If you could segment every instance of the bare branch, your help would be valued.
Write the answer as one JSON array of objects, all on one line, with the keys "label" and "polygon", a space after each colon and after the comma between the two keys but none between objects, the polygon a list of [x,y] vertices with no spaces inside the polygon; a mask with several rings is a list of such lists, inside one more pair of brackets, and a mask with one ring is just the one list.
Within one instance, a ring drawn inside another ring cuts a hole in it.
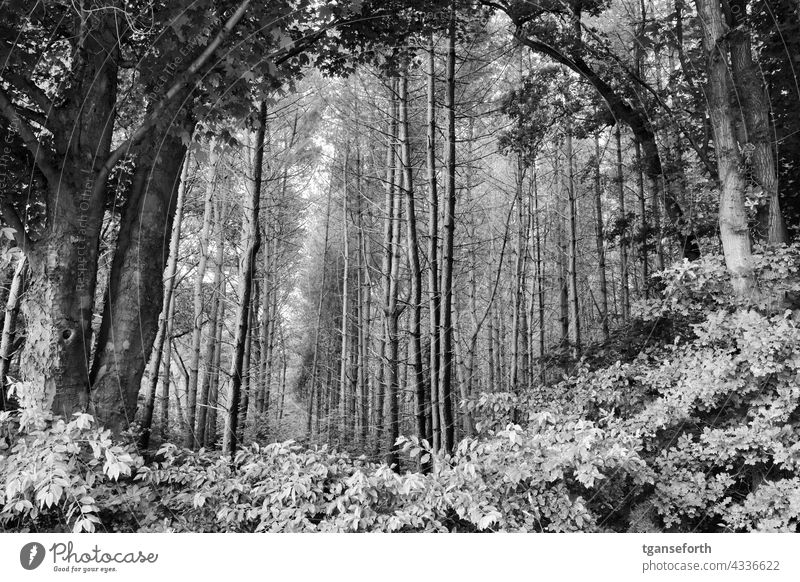
[{"label": "bare branch", "polygon": [[26,147],[32,154],[37,165],[49,184],[55,184],[58,180],[58,174],[51,165],[50,161],[49,150],[42,145],[38,140],[28,122],[19,115],[5,92],[0,87],[0,110],[20,135]]}]

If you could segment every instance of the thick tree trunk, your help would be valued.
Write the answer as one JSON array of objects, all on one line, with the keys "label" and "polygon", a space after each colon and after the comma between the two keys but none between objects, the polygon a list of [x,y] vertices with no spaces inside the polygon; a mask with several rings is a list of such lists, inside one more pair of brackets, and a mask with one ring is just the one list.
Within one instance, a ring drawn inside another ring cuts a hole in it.
[{"label": "thick tree trunk", "polygon": [[730,30],[728,39],[731,55],[731,63],[738,107],[741,112],[746,131],[746,142],[752,146],[749,161],[753,176],[764,191],[764,200],[757,210],[758,223],[757,234],[760,239],[772,244],[788,243],[788,235],[781,211],[778,190],[777,165],[772,145],[773,137],[766,95],[753,59],[751,43],[751,35],[747,20],[747,0],[729,0],[728,23]]},{"label": "thick tree trunk", "polygon": [[752,269],[752,249],[745,203],[746,183],[742,174],[742,161],[735,131],[736,113],[730,100],[732,88],[729,75],[730,69],[728,61],[728,32],[717,0],[695,0],[702,25],[707,77],[706,94],[713,131],[720,184],[719,221],[722,244],[727,267],[731,273],[735,293],[742,298],[749,298],[755,291],[755,282]]},{"label": "thick tree trunk", "polygon": [[252,164],[253,172],[253,179],[249,186],[249,199],[244,210],[246,214],[247,245],[243,250],[243,254],[239,280],[239,303],[235,328],[234,351],[231,366],[231,381],[228,396],[226,420],[223,438],[223,454],[233,456],[237,447],[237,434],[239,419],[240,391],[242,380],[244,354],[251,311],[251,296],[256,257],[260,244],[259,211],[262,180],[262,172],[267,114],[266,101],[262,101],[260,106],[259,121]]},{"label": "thick tree trunk", "polygon": [[47,229],[34,245],[24,247],[29,263],[30,283],[21,308],[27,325],[20,369],[22,379],[29,385],[20,395],[20,405],[36,404],[66,418],[89,407],[90,352],[100,237],[105,205],[107,170],[104,166],[109,158],[114,123],[117,82],[118,38],[110,15],[98,15],[94,28],[85,30],[75,68],[77,75],[72,81],[67,101],[54,113],[49,123],[58,160],[42,160],[41,153],[33,151],[47,182]]}]

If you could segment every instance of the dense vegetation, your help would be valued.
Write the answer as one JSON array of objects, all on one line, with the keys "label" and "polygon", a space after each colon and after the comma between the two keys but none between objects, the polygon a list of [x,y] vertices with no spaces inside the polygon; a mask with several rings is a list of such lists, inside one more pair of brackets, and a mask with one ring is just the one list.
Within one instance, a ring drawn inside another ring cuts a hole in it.
[{"label": "dense vegetation", "polygon": [[47,0],[30,7],[0,5],[0,77],[2,293],[6,308],[0,346],[0,527],[5,531],[529,531],[797,531],[800,509],[800,245],[798,89],[793,68],[800,50],[797,7],[787,0],[659,0],[481,1],[351,0],[339,2]]}]

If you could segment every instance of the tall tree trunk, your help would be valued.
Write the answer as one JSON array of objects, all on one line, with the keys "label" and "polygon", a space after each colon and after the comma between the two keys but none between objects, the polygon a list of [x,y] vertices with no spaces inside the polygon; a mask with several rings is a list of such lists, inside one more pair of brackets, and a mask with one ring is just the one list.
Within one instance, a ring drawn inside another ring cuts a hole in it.
[{"label": "tall tree trunk", "polygon": [[448,48],[446,70],[446,93],[445,108],[447,112],[447,166],[445,186],[444,235],[442,250],[441,281],[441,320],[440,343],[441,354],[439,376],[439,412],[442,450],[447,454],[454,450],[454,427],[452,401],[453,331],[452,326],[453,304],[453,282],[454,244],[456,197],[456,140],[455,101],[456,19],[455,4],[451,1],[448,31]]},{"label": "tall tree trunk", "polygon": [[568,275],[570,314],[570,341],[573,357],[577,359],[581,353],[580,319],[577,274],[577,205],[574,178],[574,165],[571,119],[567,128],[565,141],[566,151],[566,158],[568,209],[567,213],[569,234]]},{"label": "tall tree trunk", "polygon": [[770,113],[766,95],[758,74],[757,67],[753,60],[750,29],[748,25],[747,10],[747,0],[728,0],[728,24],[730,28],[728,39],[731,55],[731,63],[738,107],[742,114],[746,132],[746,142],[752,145],[752,151],[749,155],[749,161],[753,176],[764,192],[764,202],[758,206],[757,213],[758,223],[757,236],[770,244],[779,244],[788,242],[788,235],[781,210],[778,189],[777,165],[773,149],[773,132],[770,122]]},{"label": "tall tree trunk", "polygon": [[218,291],[220,300],[219,309],[217,316],[215,335],[215,348],[212,363],[212,374],[209,388],[207,424],[205,432],[205,441],[204,446],[207,448],[212,448],[216,445],[217,439],[217,427],[219,412],[219,391],[221,368],[222,340],[222,336],[225,325],[224,317],[226,304],[224,294],[225,283],[221,281]]},{"label": "tall tree trunk", "polygon": [[0,410],[5,410],[7,406],[7,377],[12,355],[12,348],[16,331],[16,322],[25,281],[25,273],[27,266],[26,256],[22,254],[18,259],[11,282],[6,303],[2,333],[2,338],[0,342]]},{"label": "tall tree trunk", "polygon": [[429,371],[430,383],[428,391],[430,411],[426,437],[435,451],[440,449],[440,429],[438,387],[439,375],[440,341],[439,333],[441,314],[441,300],[439,290],[439,277],[438,254],[439,235],[438,219],[439,215],[436,164],[436,127],[435,58],[433,33],[430,33],[428,40],[426,80],[427,78],[427,121],[426,160],[428,195],[428,220],[429,232],[428,257],[429,319]]},{"label": "tall tree trunk", "polygon": [[755,282],[752,269],[752,250],[745,204],[746,183],[741,171],[743,161],[740,153],[735,131],[735,112],[729,98],[732,88],[729,76],[728,50],[729,44],[728,33],[719,4],[717,0],[696,0],[698,15],[702,24],[707,76],[706,94],[713,131],[720,184],[719,221],[720,233],[726,264],[731,273],[734,290],[739,297],[746,297],[755,291]]},{"label": "tall tree trunk", "polygon": [[260,243],[259,214],[266,123],[267,119],[266,101],[261,101],[258,127],[252,164],[253,178],[249,188],[249,199],[244,210],[246,213],[247,245],[243,250],[243,254],[239,280],[239,302],[235,329],[234,352],[231,367],[231,382],[229,390],[225,428],[223,438],[223,454],[233,456],[237,447],[236,439],[239,419],[240,391],[242,379],[245,344],[250,320],[252,283],[255,269],[255,260]]},{"label": "tall tree trunk", "polygon": [[642,163],[641,148],[638,141],[634,141],[636,165],[637,187],[637,195],[639,207],[639,218],[640,222],[639,231],[639,256],[642,275],[642,290],[645,298],[649,297],[649,268],[648,245],[649,231],[646,213],[646,194],[644,184],[644,175],[642,169]]},{"label": "tall tree trunk", "polygon": [[595,132],[594,137],[595,153],[594,176],[594,193],[596,228],[596,241],[598,261],[599,302],[600,308],[601,328],[604,340],[609,339],[608,310],[608,294],[607,290],[604,224],[602,202],[601,159],[599,133]]},{"label": "tall tree trunk", "polygon": [[[21,379],[29,383],[29,389],[18,395],[21,405],[34,404],[68,418],[75,412],[87,410],[89,402],[90,355],[100,236],[104,215],[109,158],[116,111],[119,42],[114,17],[109,12],[87,19],[79,40],[81,50],[76,52],[69,92],[65,100],[47,121],[56,154],[49,156],[46,148],[38,144],[32,129],[16,112],[4,93],[0,94],[0,108],[25,143],[46,180],[46,224],[37,241],[20,244],[29,262],[29,286],[21,307],[27,326],[20,366]],[[24,230],[16,235],[24,239]]]},{"label": "tall tree trunk", "polygon": [[350,291],[349,287],[350,269],[350,253],[348,219],[348,179],[349,143],[344,146],[344,154],[342,176],[342,230],[343,258],[341,308],[341,329],[340,375],[339,386],[340,390],[339,413],[340,437],[343,443],[349,442],[349,436],[347,432],[348,424],[348,407],[349,395],[347,390],[348,384],[349,349],[350,345],[349,338],[349,325]]},{"label": "tall tree trunk", "polygon": [[[399,304],[401,233],[400,229],[402,218],[402,202],[399,184],[401,177],[399,172],[395,172],[395,178],[398,183],[392,189],[394,193],[394,201],[392,205],[391,264],[391,268],[389,276],[389,299],[387,311],[386,330],[386,338],[387,350],[386,358],[388,366],[386,374],[387,394],[389,413],[389,441],[387,445],[388,452],[386,458],[387,464],[396,466],[399,462],[399,453],[396,442],[400,434],[400,385],[399,322],[401,311]],[[395,117],[398,109],[394,107]]]},{"label": "tall tree trunk", "polygon": [[395,197],[396,177],[396,161],[395,144],[398,128],[395,84],[392,80],[389,89],[390,94],[388,131],[386,157],[385,203],[384,208],[383,254],[381,271],[383,278],[383,330],[381,342],[379,348],[379,376],[377,388],[376,409],[376,454],[381,454],[384,438],[385,425],[384,412],[384,399],[391,396],[387,393],[386,386],[389,382],[389,372],[390,364],[387,358],[389,339],[389,322],[391,315],[392,273],[394,256],[393,247],[396,242],[394,225],[395,221],[395,206],[398,202]]},{"label": "tall tree trunk", "polygon": [[[627,234],[623,231],[620,235],[619,249],[620,255],[620,275],[621,295],[622,317],[624,322],[627,322],[630,317],[630,296],[628,280],[628,261]],[[616,176],[615,180],[617,188],[620,220],[625,221],[626,225],[626,214],[624,188],[624,180],[621,132],[618,124],[615,129],[616,149]]]},{"label": "tall tree trunk", "polygon": [[410,338],[409,351],[414,373],[414,392],[416,396],[416,427],[418,438],[425,438],[427,433],[426,416],[427,403],[421,342],[422,273],[419,258],[414,191],[413,187],[408,112],[408,75],[407,68],[402,72],[399,83],[399,136],[401,151],[402,177],[402,188],[405,192],[407,221],[407,242],[411,281],[410,314],[409,330]]},{"label": "tall tree trunk", "polygon": [[541,235],[541,218],[539,214],[539,201],[536,166],[534,159],[532,167],[534,228],[536,249],[536,261],[535,270],[537,294],[538,316],[538,337],[539,379],[540,383],[544,385],[546,378],[545,366],[544,359],[546,334],[545,319],[545,308],[544,267],[542,255],[543,238]]},{"label": "tall tree trunk", "polygon": [[141,449],[147,449],[149,445],[158,380],[160,373],[163,348],[168,330],[167,322],[172,304],[172,299],[176,276],[182,224],[183,212],[190,161],[191,156],[188,149],[184,157],[177,195],[175,214],[169,247],[169,254],[167,266],[164,276],[164,288],[161,311],[158,324],[158,331],[153,346],[148,373],[148,384],[141,425],[142,429],[140,440]]},{"label": "tall tree trunk", "polygon": [[[165,335],[163,347],[163,363],[162,367],[163,371],[161,405],[161,429],[160,433],[162,442],[168,441],[170,437],[169,423],[170,417],[170,401],[171,369],[172,363],[171,359],[172,335],[175,307],[175,299],[173,295],[169,304],[165,324]],[[181,428],[183,428],[183,417],[179,412],[178,417],[178,422]],[[175,389],[175,397],[177,401],[177,386]]]},{"label": "tall tree trunk", "polygon": [[[106,291],[102,322],[97,339],[91,378],[91,399],[92,409],[99,422],[117,432],[125,429],[135,417],[141,382],[158,328],[158,320],[162,307],[164,270],[168,259],[172,227],[183,164],[187,148],[175,131],[165,134],[153,130],[139,148],[131,195],[124,210]],[[193,122],[183,114],[177,117],[178,125],[193,131]]]},{"label": "tall tree trunk", "polygon": [[196,405],[200,360],[203,322],[203,286],[208,258],[208,244],[211,236],[213,205],[213,197],[216,186],[219,155],[216,149],[216,144],[213,140],[209,145],[209,163],[203,213],[203,221],[199,239],[200,249],[200,255],[195,280],[193,298],[194,314],[192,340],[188,370],[189,374],[186,411],[188,431],[185,437],[185,447],[196,448],[197,444],[196,435]]},{"label": "tall tree trunk", "polygon": [[[323,242],[322,261],[322,271],[316,315],[315,336],[309,385],[307,409],[307,422],[306,431],[310,441],[312,434],[312,418],[314,395],[321,394],[321,388],[316,386],[319,363],[320,335],[323,301],[325,297],[325,288],[327,273],[327,258],[330,218],[331,211],[332,181],[328,188]],[[266,355],[266,339],[267,326],[262,324],[262,357]],[[317,399],[316,415],[318,422],[321,416],[321,412],[319,404],[321,400]],[[265,314],[269,304],[264,300],[263,307]],[[266,372],[262,377],[262,382],[265,382]],[[319,425],[317,421],[317,435],[319,432]]]},{"label": "tall tree trunk", "polygon": [[211,386],[214,373],[214,357],[217,347],[216,343],[217,335],[217,322],[224,303],[223,291],[224,245],[224,235],[223,202],[219,201],[215,206],[216,210],[217,239],[215,243],[216,251],[213,285],[214,295],[208,329],[208,334],[204,359],[205,369],[198,402],[196,439],[198,447],[203,447],[207,445],[207,439],[206,435]]}]

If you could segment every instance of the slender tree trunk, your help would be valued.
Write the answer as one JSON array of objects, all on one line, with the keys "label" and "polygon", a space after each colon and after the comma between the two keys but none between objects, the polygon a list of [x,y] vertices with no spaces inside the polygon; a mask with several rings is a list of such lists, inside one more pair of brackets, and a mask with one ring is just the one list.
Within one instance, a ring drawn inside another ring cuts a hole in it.
[{"label": "slender tree trunk", "polygon": [[[165,322],[165,335],[163,347],[163,371],[161,405],[161,438],[162,442],[167,442],[170,437],[170,429],[169,425],[170,417],[170,402],[171,368],[172,364],[171,357],[171,349],[172,343],[171,339],[173,327],[175,307],[175,299],[173,295],[168,306],[167,318]],[[181,429],[183,427],[183,418],[181,414],[178,414],[178,421]],[[177,386],[175,389],[175,396],[177,401]]]},{"label": "slender tree trunk", "polygon": [[[628,281],[628,261],[627,234],[623,231],[620,235],[619,247],[620,251],[620,274],[622,317],[624,322],[627,322],[630,317],[630,297]],[[615,127],[616,150],[617,159],[616,164],[616,184],[617,188],[620,219],[626,222],[626,214],[624,190],[624,180],[621,135],[619,124]]]},{"label": "slender tree trunk", "polygon": [[637,189],[640,225],[639,228],[639,256],[642,275],[642,290],[645,298],[649,297],[649,267],[648,246],[649,230],[647,222],[646,209],[646,194],[644,184],[644,175],[642,169],[642,162],[641,149],[638,141],[634,141],[636,165]]},{"label": "slender tree trunk", "polygon": [[178,187],[174,221],[171,235],[167,268],[164,274],[164,289],[161,314],[159,318],[158,331],[153,346],[148,374],[148,387],[142,421],[142,432],[140,440],[141,449],[148,449],[158,381],[160,371],[163,348],[168,330],[167,322],[172,304],[172,299],[176,276],[182,224],[183,212],[190,162],[190,154],[188,150],[184,157],[179,186]]},{"label": "slender tree trunk", "polygon": [[219,288],[219,310],[217,317],[215,335],[215,347],[212,364],[212,370],[213,372],[209,389],[208,406],[208,415],[205,436],[205,444],[206,448],[212,448],[216,446],[218,436],[217,429],[219,410],[219,391],[221,368],[222,340],[222,336],[225,325],[224,317],[226,304],[224,294],[225,285],[222,281]]},{"label": "slender tree trunk", "polygon": [[204,361],[205,367],[200,392],[197,415],[197,429],[196,439],[198,447],[203,447],[207,445],[206,433],[212,377],[215,372],[213,366],[216,349],[217,323],[224,302],[223,293],[224,233],[223,204],[220,200],[215,206],[217,230],[216,251],[213,285],[214,297],[212,303]]},{"label": "slender tree trunk", "polygon": [[250,303],[256,256],[260,243],[259,214],[265,134],[267,116],[266,101],[261,101],[258,127],[253,158],[253,180],[250,186],[249,199],[246,209],[246,227],[249,231],[247,239],[247,245],[243,250],[243,257],[239,283],[239,304],[235,329],[234,352],[231,367],[231,382],[228,398],[228,406],[223,441],[223,454],[233,456],[237,447],[236,437],[239,419],[240,392],[242,379],[244,352],[251,309]]},{"label": "slender tree trunk", "polygon": [[381,272],[383,276],[383,331],[381,343],[379,349],[379,379],[377,388],[376,417],[376,454],[381,454],[384,438],[385,425],[384,414],[384,398],[391,397],[391,393],[387,394],[386,386],[390,383],[390,363],[387,358],[391,312],[392,280],[392,273],[394,256],[393,247],[396,242],[394,225],[395,219],[395,206],[398,202],[395,196],[396,172],[396,165],[395,142],[398,129],[395,83],[391,82],[390,87],[389,122],[386,157],[386,190],[384,210],[383,255]]},{"label": "slender tree trunk", "polygon": [[12,278],[6,303],[2,333],[2,338],[0,342],[0,410],[5,410],[7,406],[7,377],[10,365],[16,329],[16,322],[25,281],[25,274],[27,263],[25,255],[21,254],[19,258]]},{"label": "slender tree trunk", "polygon": [[574,166],[572,132],[571,121],[567,130],[565,142],[566,148],[566,159],[568,206],[569,251],[568,256],[568,276],[570,311],[570,342],[574,359],[579,358],[581,353],[581,344],[580,321],[578,286],[577,275],[577,205],[574,178]]},{"label": "slender tree trunk", "polygon": [[545,302],[544,271],[542,253],[543,238],[541,235],[541,219],[539,213],[539,201],[536,166],[534,159],[532,169],[533,195],[533,207],[536,251],[536,264],[535,268],[537,295],[538,315],[538,337],[539,379],[540,383],[544,385],[546,378],[544,361],[546,333],[545,320]]},{"label": "slender tree trunk", "polygon": [[599,302],[600,308],[601,328],[604,340],[609,339],[608,310],[608,297],[606,273],[606,264],[603,211],[602,204],[601,157],[599,133],[594,133],[595,154],[594,177],[594,193],[596,228],[596,241],[598,261]]},{"label": "slender tree trunk", "polygon": [[343,268],[342,274],[341,317],[341,329],[340,377],[339,384],[340,392],[339,407],[340,437],[344,443],[349,442],[348,427],[348,404],[349,396],[347,391],[348,383],[349,349],[349,332],[350,322],[349,318],[350,298],[349,282],[350,274],[350,253],[348,219],[348,182],[349,144],[345,144],[342,177],[342,189],[343,193],[342,206]]},{"label": "slender tree trunk", "polygon": [[440,450],[440,428],[438,391],[440,346],[439,332],[441,315],[441,300],[439,288],[438,243],[439,245],[438,220],[439,215],[436,164],[436,130],[435,57],[433,33],[430,33],[428,41],[426,78],[427,78],[427,123],[426,160],[429,214],[428,219],[429,233],[428,256],[429,317],[429,341],[430,345],[429,362],[430,385],[428,390],[429,398],[429,421],[426,427],[427,431],[426,438],[435,450]]},{"label": "slender tree trunk", "polygon": [[187,387],[187,401],[186,412],[188,428],[184,445],[190,448],[196,448],[197,444],[196,435],[196,403],[200,361],[203,321],[203,285],[208,257],[208,244],[211,236],[213,203],[213,198],[216,186],[219,155],[216,150],[216,145],[213,140],[209,145],[209,165],[204,205],[203,222],[199,240],[200,244],[200,254],[194,286],[194,318],[189,367],[189,379]]},{"label": "slender tree trunk", "polygon": [[441,354],[439,376],[439,410],[441,438],[441,448],[446,454],[454,450],[454,429],[451,385],[453,358],[453,331],[452,326],[453,304],[453,273],[456,196],[456,148],[455,103],[456,18],[455,5],[451,2],[448,35],[448,49],[446,71],[446,95],[445,108],[447,112],[447,166],[445,186],[444,235],[442,251],[441,282],[440,289],[442,297],[440,343]]},{"label": "slender tree trunk", "polygon": [[404,69],[399,82],[399,138],[401,150],[402,178],[402,188],[405,192],[407,219],[407,242],[411,281],[409,346],[411,363],[414,371],[414,392],[416,396],[416,425],[417,435],[424,439],[427,433],[426,422],[426,411],[427,405],[421,341],[422,272],[420,266],[417,233],[415,201],[412,177],[411,155],[408,113],[408,72]]},{"label": "slender tree trunk", "polygon": [[[320,333],[322,318],[322,311],[327,273],[327,258],[330,218],[331,210],[332,184],[331,180],[327,195],[322,257],[322,270],[316,316],[315,336],[310,377],[309,398],[307,405],[307,422],[306,431],[310,440],[312,433],[312,413],[314,394],[320,394],[322,389],[316,386],[319,361]],[[262,355],[266,354],[266,325],[262,325]],[[317,408],[316,413],[318,422],[321,415],[319,404],[321,400],[317,399]],[[267,304],[264,300],[263,305],[266,314]],[[262,382],[264,382],[266,374],[263,375]],[[317,434],[319,430],[317,421]]]}]

